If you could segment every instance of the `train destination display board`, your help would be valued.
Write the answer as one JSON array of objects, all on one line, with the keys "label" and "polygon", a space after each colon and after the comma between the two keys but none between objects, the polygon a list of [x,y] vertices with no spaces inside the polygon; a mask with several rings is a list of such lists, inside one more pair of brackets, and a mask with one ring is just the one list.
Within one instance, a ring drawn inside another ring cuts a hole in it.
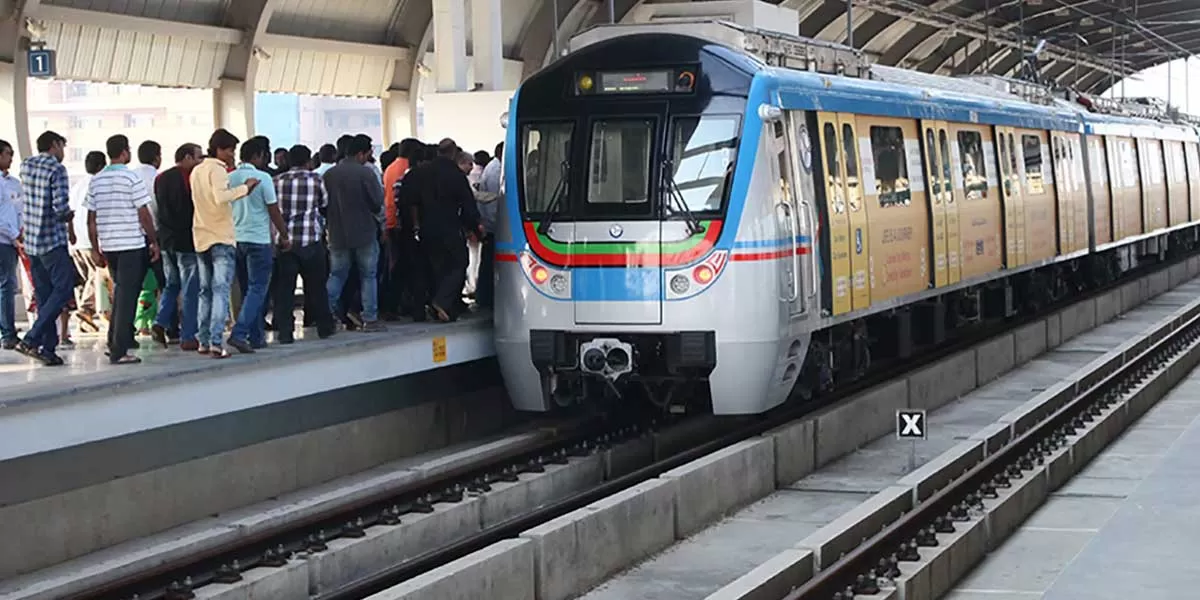
[{"label": "train destination display board", "polygon": [[576,77],[576,94],[644,94],[667,93],[693,93],[696,83],[696,70],[692,68],[669,68],[637,71],[613,71],[585,72]]},{"label": "train destination display board", "polygon": [[607,94],[616,93],[643,93],[668,92],[672,90],[673,73],[669,70],[660,70],[656,71],[628,72],[603,72],[599,74],[599,92]]}]

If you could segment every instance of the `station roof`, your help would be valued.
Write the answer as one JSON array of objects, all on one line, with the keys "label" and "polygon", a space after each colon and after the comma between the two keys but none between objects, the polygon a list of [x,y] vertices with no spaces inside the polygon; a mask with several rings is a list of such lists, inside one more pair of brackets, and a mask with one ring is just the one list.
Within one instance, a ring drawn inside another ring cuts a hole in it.
[{"label": "station roof", "polygon": [[[419,48],[432,48],[432,0],[0,0],[0,6],[24,7],[25,15],[41,24],[40,38],[57,51],[59,78],[182,87],[215,87],[221,78],[244,78],[247,52],[259,53],[257,87],[263,91],[377,97],[389,90],[408,90],[418,75]],[[1011,74],[1040,38],[1048,42],[1039,67],[1043,76],[1088,92],[1103,91],[1124,75],[1200,51],[1200,3],[1193,0],[852,0],[853,44],[867,52],[875,62],[930,72]],[[606,0],[502,0],[503,45],[506,58],[522,61],[528,76],[551,57],[555,13],[562,41],[578,30],[609,21]],[[770,0],[800,11],[801,35],[846,43],[846,0]],[[618,20],[640,0],[611,0]]]}]

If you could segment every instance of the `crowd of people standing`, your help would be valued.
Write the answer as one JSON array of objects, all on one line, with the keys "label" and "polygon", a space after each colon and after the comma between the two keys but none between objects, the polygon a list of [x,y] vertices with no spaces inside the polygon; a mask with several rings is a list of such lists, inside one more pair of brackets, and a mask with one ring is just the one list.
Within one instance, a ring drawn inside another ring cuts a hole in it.
[{"label": "crowd of people standing", "polygon": [[[50,366],[60,365],[59,344],[71,345],[68,320],[74,314],[82,331],[99,332],[107,319],[107,354],[112,364],[136,364],[139,332],[160,345],[221,359],[267,347],[267,331],[275,331],[275,343],[294,344],[297,277],[303,281],[303,324],[323,339],[342,329],[385,331],[384,321],[402,319],[454,321],[468,309],[464,296],[490,308],[492,289],[492,232],[501,185],[501,144],[492,156],[485,151],[467,154],[450,138],[431,146],[413,138],[395,144],[376,159],[369,135],[348,135],[313,152],[304,145],[272,150],[269,139],[257,135],[243,142],[227,130],[217,129],[205,148],[188,142],[175,150],[174,165],[162,171],[162,146],[150,140],[140,144],[135,155],[126,135],[110,136],[104,150],[87,153],[84,177],[70,183],[63,160],[67,139],[49,130],[37,138],[37,154],[22,161],[18,178],[12,174],[13,146],[0,139],[0,345]],[[22,338],[15,328],[15,298],[22,267],[32,284],[31,311],[37,315]],[[102,319],[101,294],[109,298],[108,318]]]}]

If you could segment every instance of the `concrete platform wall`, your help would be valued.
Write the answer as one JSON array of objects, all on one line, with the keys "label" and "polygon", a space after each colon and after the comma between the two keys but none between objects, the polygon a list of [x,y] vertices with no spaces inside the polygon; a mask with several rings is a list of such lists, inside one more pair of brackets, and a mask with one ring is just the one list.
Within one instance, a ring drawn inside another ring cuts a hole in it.
[{"label": "concrete platform wall", "polygon": [[205,420],[0,463],[0,481],[21,483],[0,486],[0,556],[0,579],[43,568],[126,541],[169,529],[213,514],[241,507],[412,455],[496,432],[514,420],[493,361],[482,361],[400,379],[386,380]]}]

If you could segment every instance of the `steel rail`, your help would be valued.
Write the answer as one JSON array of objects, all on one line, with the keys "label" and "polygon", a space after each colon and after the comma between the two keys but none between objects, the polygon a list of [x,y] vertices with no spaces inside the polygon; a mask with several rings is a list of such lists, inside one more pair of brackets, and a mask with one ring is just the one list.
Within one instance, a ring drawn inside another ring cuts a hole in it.
[{"label": "steel rail", "polygon": [[1180,353],[1200,336],[1200,306],[1196,306],[1188,317],[1180,317],[1172,324],[1170,333],[1157,340],[1149,340],[1150,336],[1161,334],[1160,328],[1143,333],[1141,346],[1150,341],[1149,345],[1111,372],[1106,374],[1054,412],[891,524],[786,596],[784,600],[851,600],[858,594],[869,595],[879,578],[895,577],[899,563],[919,560],[920,548],[935,545],[927,542],[934,532],[952,532],[943,528],[959,520],[973,507],[979,507],[983,497],[995,497],[995,488],[1008,486],[1009,480],[1022,478],[1025,472],[1032,471],[1053,451],[1066,443],[1066,438],[1102,414],[1103,410],[1119,400],[1120,396],[1148,378],[1156,368]]},{"label": "steel rail", "polygon": [[537,438],[429,476],[402,483],[398,486],[379,490],[347,502],[335,505],[292,520],[281,521],[230,541],[166,561],[67,596],[62,600],[91,600],[99,598],[129,598],[135,595],[147,599],[157,595],[145,593],[147,587],[161,587],[167,590],[165,597],[171,597],[170,584],[177,579],[174,575],[181,572],[212,571],[215,564],[205,569],[205,563],[234,552],[242,552],[287,537],[299,530],[345,521],[347,516],[408,495],[418,495],[443,486],[480,476],[498,466],[519,462],[529,457],[570,445],[576,439],[597,433],[597,423],[585,420],[568,423],[566,427],[543,431]]}]

